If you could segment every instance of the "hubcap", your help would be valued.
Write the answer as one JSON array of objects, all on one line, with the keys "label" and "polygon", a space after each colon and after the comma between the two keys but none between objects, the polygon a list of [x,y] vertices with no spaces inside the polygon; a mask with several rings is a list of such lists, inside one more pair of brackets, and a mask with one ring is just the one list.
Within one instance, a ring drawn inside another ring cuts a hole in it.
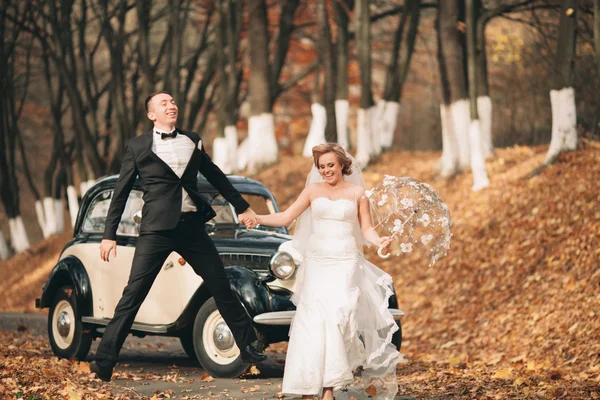
[{"label": "hubcap", "polygon": [[215,311],[208,316],[203,328],[203,336],[202,340],[207,354],[213,362],[222,365],[228,365],[234,362],[240,356],[240,352],[235,342],[232,334],[229,328],[218,311]]},{"label": "hubcap", "polygon": [[71,324],[71,320],[69,314],[63,310],[58,317],[57,328],[58,332],[63,338],[67,337],[70,331]]},{"label": "hubcap", "polygon": [[218,349],[222,351],[226,351],[232,348],[235,343],[233,336],[229,328],[224,321],[217,324],[216,328],[215,326],[213,337],[214,337],[215,345]]},{"label": "hubcap", "polygon": [[51,317],[52,319],[52,328],[53,338],[56,345],[63,350],[68,348],[73,342],[75,331],[75,322],[76,320],[74,311],[72,305],[66,300],[60,300],[56,305],[53,313]]}]

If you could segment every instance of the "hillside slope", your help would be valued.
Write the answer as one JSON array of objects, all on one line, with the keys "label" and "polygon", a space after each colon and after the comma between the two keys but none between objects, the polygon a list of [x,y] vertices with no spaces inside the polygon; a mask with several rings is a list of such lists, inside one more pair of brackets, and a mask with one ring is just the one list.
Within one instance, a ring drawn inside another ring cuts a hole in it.
[{"label": "hillside slope", "polygon": [[[432,184],[449,207],[453,224],[450,254],[429,268],[421,261],[402,256],[380,261],[371,249],[367,252],[368,258],[393,275],[401,307],[405,311],[403,352],[409,362],[401,366],[401,387],[409,387],[412,395],[441,394],[445,388],[440,389],[448,375],[455,375],[447,393],[460,394],[455,382],[462,382],[473,393],[500,393],[510,387],[513,394],[543,393],[550,397],[564,395],[566,379],[571,394],[595,396],[600,380],[600,289],[600,208],[600,144],[584,141],[578,151],[562,155],[557,163],[530,180],[522,177],[542,162],[547,147],[518,147],[497,150],[497,158],[487,163],[491,186],[479,192],[471,192],[472,178],[468,172],[447,180],[439,180],[433,172],[439,153],[395,151],[384,155],[364,173],[368,186],[372,186],[386,174],[409,176]],[[69,235],[65,234],[43,242],[32,251],[0,264],[0,309],[30,309],[42,283]],[[273,190],[283,209],[301,192],[311,161],[300,157],[283,157],[279,163],[254,176]],[[502,382],[497,390],[479,392],[477,388],[490,380]]]},{"label": "hillside slope", "polygon": [[[449,180],[439,180],[433,172],[440,153],[412,153],[397,151],[386,154],[365,172],[366,185],[372,187],[386,174],[412,177],[432,184],[449,207],[453,224],[450,254],[429,268],[423,261],[403,256],[380,261],[373,251],[368,251],[369,258],[393,276],[402,309],[407,313],[403,323],[405,340],[403,352],[409,361],[402,377],[416,394],[415,376],[422,380],[423,394],[432,394],[431,381],[443,384],[446,369],[441,376],[430,366],[439,363],[470,367],[462,371],[469,386],[476,388],[478,379],[494,377],[512,380],[519,386],[524,382],[521,376],[546,371],[552,380],[569,379],[586,387],[588,378],[600,383],[600,315],[600,208],[600,144],[583,142],[581,150],[562,155],[557,163],[530,180],[522,178],[543,161],[547,146],[498,149],[494,160],[487,163],[491,186],[477,193],[471,192],[472,178],[468,172]],[[276,191],[278,197],[287,207],[304,185],[304,177],[311,164],[302,159],[283,159],[280,164],[259,174],[257,178]],[[560,385],[539,388],[546,395],[563,395]],[[289,169],[293,178],[282,184]],[[429,363],[425,374],[421,362]],[[532,380],[532,387],[540,382]]]}]

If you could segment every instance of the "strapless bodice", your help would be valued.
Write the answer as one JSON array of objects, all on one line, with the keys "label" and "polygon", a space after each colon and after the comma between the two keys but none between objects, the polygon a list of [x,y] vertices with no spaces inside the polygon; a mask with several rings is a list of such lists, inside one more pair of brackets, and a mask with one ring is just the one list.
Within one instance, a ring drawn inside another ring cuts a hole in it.
[{"label": "strapless bodice", "polygon": [[354,227],[357,222],[357,206],[355,201],[348,199],[342,199],[332,200],[326,197],[318,197],[311,202],[312,222],[313,228],[312,233],[307,250],[307,255],[311,256],[336,257],[345,256],[356,253],[358,249],[353,233]]}]

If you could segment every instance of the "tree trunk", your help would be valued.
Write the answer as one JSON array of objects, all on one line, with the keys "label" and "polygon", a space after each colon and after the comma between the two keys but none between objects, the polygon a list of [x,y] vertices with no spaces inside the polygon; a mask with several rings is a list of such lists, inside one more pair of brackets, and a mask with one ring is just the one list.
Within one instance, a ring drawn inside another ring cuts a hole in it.
[{"label": "tree trunk", "polygon": [[363,168],[371,161],[372,157],[380,153],[380,143],[378,139],[374,134],[372,127],[373,123],[372,119],[374,115],[374,105],[371,87],[371,42],[369,0],[357,0],[357,44],[361,86],[360,108],[358,112],[357,123],[357,148],[356,159]]},{"label": "tree trunk", "polygon": [[325,107],[319,102],[320,78],[320,71],[317,71],[313,84],[313,88],[311,110],[312,118],[309,130],[304,146],[302,155],[305,157],[312,157],[312,148],[317,145],[326,143],[325,134],[325,129],[327,121],[327,113]]},{"label": "tree trunk", "polygon": [[452,129],[447,131],[454,135],[454,140],[446,141],[457,143],[456,156],[457,164],[453,165],[448,160],[454,159],[454,154],[442,155],[446,157],[442,162],[442,175],[447,176],[454,174],[460,169],[470,168],[469,129],[470,122],[469,105],[466,82],[464,55],[465,51],[464,44],[464,36],[458,29],[460,12],[462,5],[462,0],[446,0],[439,3],[439,36],[440,55],[442,59],[449,88],[449,99],[453,125]]},{"label": "tree trunk", "polygon": [[442,16],[440,10],[436,19],[437,55],[442,96],[442,103],[440,107],[443,152],[441,157],[437,164],[436,168],[439,172],[441,176],[446,178],[455,174],[458,169],[458,145],[456,135],[454,131],[454,126],[451,105],[450,84],[445,60],[442,51],[442,39],[443,33],[441,29],[441,20]]},{"label": "tree trunk", "polygon": [[8,246],[4,236],[2,232],[0,230],[0,260],[6,260],[9,258],[9,254],[10,255]]},{"label": "tree trunk", "polygon": [[596,61],[597,59],[596,65],[600,70],[600,0],[595,0],[593,5],[594,9],[594,39],[595,45]]},{"label": "tree trunk", "polygon": [[477,105],[477,52],[476,11],[476,0],[466,0],[466,16],[468,60],[468,75],[471,123],[469,128],[470,150],[470,158],[473,177],[473,183],[472,190],[477,191],[489,186],[489,180],[487,174],[485,162],[482,151],[480,126]]},{"label": "tree trunk", "polygon": [[561,152],[575,150],[577,146],[575,91],[573,86],[574,76],[574,67],[576,43],[576,29],[578,0],[563,0],[561,11],[557,49],[554,63],[553,80],[550,93],[552,110],[552,133],[550,146],[542,165],[549,165],[556,159]]},{"label": "tree trunk", "polygon": [[213,143],[213,161],[226,173],[233,173],[236,169],[237,133],[235,111],[237,107],[237,81],[238,77],[237,56],[239,27],[234,23],[236,11],[231,1],[224,3],[229,7],[225,9],[223,3],[217,3],[216,38],[216,45],[219,50],[216,54],[219,83],[219,102],[220,106],[217,112],[217,119],[219,128],[218,134]]},{"label": "tree trunk", "polygon": [[327,122],[327,112],[325,108],[321,103],[313,102],[311,106],[312,120],[304,147],[303,152],[303,157],[312,157],[312,147],[325,143],[327,141],[325,137],[325,129]]},{"label": "tree trunk", "polygon": [[494,149],[492,137],[492,103],[489,90],[487,61],[486,52],[486,45],[485,30],[488,20],[483,14],[483,8],[481,0],[476,0],[475,4],[477,16],[477,69],[476,73],[477,89],[477,104],[480,122],[482,150],[485,159],[494,157],[493,149]]},{"label": "tree trunk", "polygon": [[281,3],[278,30],[278,34],[276,40],[275,52],[271,67],[271,96],[272,106],[273,106],[277,98],[282,91],[282,87],[279,83],[279,79],[288,53],[291,36],[294,29],[294,24],[293,22],[294,16],[300,4],[300,0],[283,0],[279,2]]},{"label": "tree trunk", "polygon": [[[397,125],[402,88],[406,80],[417,36],[420,17],[421,0],[407,0],[405,3],[405,10],[400,19],[395,35],[391,58],[391,62],[386,75],[386,85],[383,98],[378,104],[379,114],[377,119],[381,145],[383,149],[391,149]],[[404,35],[405,26],[407,18],[410,18],[408,30],[406,33],[406,40],[402,40]]]},{"label": "tree trunk", "polygon": [[66,175],[66,171],[62,167],[56,175],[55,184],[55,190],[53,198],[55,207],[54,211],[55,217],[55,232],[60,233],[64,232],[64,204],[62,195],[66,188],[66,184],[67,180]]},{"label": "tree trunk", "polygon": [[354,7],[354,0],[334,1],[334,14],[336,22],[337,32],[337,40],[335,44],[336,59],[335,63],[336,67],[336,88],[335,112],[337,132],[337,141],[344,149],[348,150],[350,146],[348,130],[348,116],[349,112],[348,91],[348,52],[349,30],[349,17],[348,12],[352,11]]},{"label": "tree trunk", "polygon": [[317,0],[316,7],[317,18],[320,34],[318,41],[319,51],[319,55],[323,69],[324,74],[323,91],[323,105],[326,111],[326,115],[325,138],[327,142],[337,142],[337,126],[335,112],[336,89],[335,64],[331,34],[329,24],[329,14],[324,0]]},{"label": "tree trunk", "polygon": [[248,95],[250,107],[250,115],[248,129],[249,133],[248,137],[250,150],[248,168],[250,173],[254,173],[262,166],[276,162],[278,158],[278,146],[275,135],[274,119],[271,108],[271,96],[272,90],[269,75],[268,47],[269,41],[267,26],[267,13],[265,0],[249,0],[248,4],[249,10],[249,20],[248,37],[253,39],[249,41],[250,71],[248,83]]},{"label": "tree trunk", "polygon": [[13,248],[17,254],[25,251],[30,248],[30,243],[26,232],[24,226],[22,218],[19,214],[14,217],[9,219],[9,228],[11,236],[11,244]]}]

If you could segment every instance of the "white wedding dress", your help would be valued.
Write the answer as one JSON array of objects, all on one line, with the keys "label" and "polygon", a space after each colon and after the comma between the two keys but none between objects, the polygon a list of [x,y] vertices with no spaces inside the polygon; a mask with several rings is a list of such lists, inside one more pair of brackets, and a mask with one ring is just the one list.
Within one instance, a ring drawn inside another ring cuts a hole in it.
[{"label": "white wedding dress", "polygon": [[361,238],[357,238],[358,214],[356,201],[349,199],[332,200],[326,197],[318,197],[312,201],[310,209],[312,226],[303,261],[297,272],[296,283],[292,299],[298,307],[290,329],[290,336],[282,388],[283,394],[308,395],[320,395],[323,387],[334,387],[336,399],[373,397],[383,399],[393,399],[397,390],[395,367],[402,357],[392,342],[392,334],[399,329],[387,308],[391,290],[392,281],[389,275],[364,259]]}]

